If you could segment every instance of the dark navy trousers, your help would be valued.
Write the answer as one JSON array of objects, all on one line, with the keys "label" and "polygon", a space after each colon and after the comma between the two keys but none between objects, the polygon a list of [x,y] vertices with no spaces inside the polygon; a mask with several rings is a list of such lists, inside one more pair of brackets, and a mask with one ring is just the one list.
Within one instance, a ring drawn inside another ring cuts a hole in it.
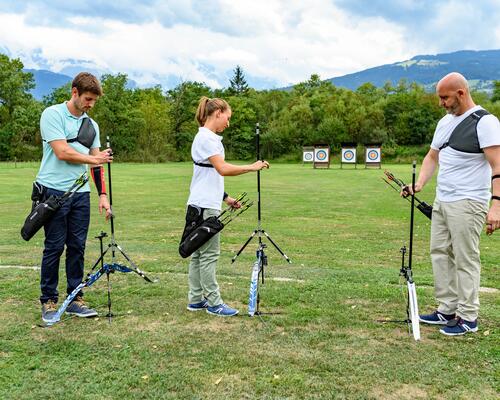
[{"label": "dark navy trousers", "polygon": [[[90,192],[76,193],[56,212],[53,218],[44,226],[45,234],[44,248],[41,269],[41,293],[40,302],[44,303],[51,299],[57,302],[60,258],[66,246],[66,260],[67,294],[71,293],[82,281],[84,273],[84,254],[90,218]],[[47,188],[46,199],[51,195],[61,196],[64,192]]]}]

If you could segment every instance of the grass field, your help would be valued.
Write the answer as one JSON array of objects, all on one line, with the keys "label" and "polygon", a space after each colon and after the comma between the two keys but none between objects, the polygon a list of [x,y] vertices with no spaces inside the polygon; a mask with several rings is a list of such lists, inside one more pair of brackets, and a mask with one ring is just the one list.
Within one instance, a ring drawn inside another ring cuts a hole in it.
[{"label": "grass field", "polygon": [[[224,301],[240,309],[240,316],[226,319],[187,311],[187,262],[177,254],[192,168],[188,163],[155,164],[114,164],[113,185],[116,238],[133,260],[158,282],[150,285],[134,274],[111,275],[114,318],[111,324],[103,317],[91,320],[64,317],[62,322],[48,329],[40,328],[39,271],[5,266],[39,266],[43,244],[41,232],[26,244],[18,233],[30,206],[29,195],[38,164],[0,164],[0,399],[269,399],[496,399],[500,396],[499,297],[500,232],[481,241],[482,279],[480,333],[457,338],[444,337],[435,327],[421,326],[422,342],[415,342],[404,324],[381,323],[376,320],[405,318],[405,301],[398,275],[401,262],[399,248],[408,243],[409,205],[381,181],[382,170],[348,169],[313,170],[309,165],[275,165],[262,173],[263,227],[294,262],[289,266],[272,246],[267,247],[269,262],[265,284],[261,289],[261,310],[280,314],[251,318],[246,316],[249,281],[257,243],[255,238],[233,265],[230,259],[257,226],[256,206],[223,230],[218,276]],[[434,310],[432,270],[428,253],[430,222],[421,214],[416,215],[413,268],[421,312]],[[92,238],[109,227],[98,214],[95,195],[86,255],[86,272],[99,254],[98,241]],[[245,191],[256,200],[256,175],[226,178],[226,191],[233,194]],[[87,301],[104,315],[107,307],[106,284],[104,277],[85,292]],[[384,166],[401,178],[410,181],[411,165]],[[432,203],[434,186],[427,186],[420,198]],[[59,292],[65,293],[64,267]]]}]

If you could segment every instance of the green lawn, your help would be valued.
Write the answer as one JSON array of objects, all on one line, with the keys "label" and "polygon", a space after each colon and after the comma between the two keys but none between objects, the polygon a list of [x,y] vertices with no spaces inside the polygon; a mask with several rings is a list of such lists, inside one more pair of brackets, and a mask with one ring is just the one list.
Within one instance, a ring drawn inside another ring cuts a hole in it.
[{"label": "green lawn", "polygon": [[[270,244],[267,250],[269,261],[265,285],[261,288],[261,310],[280,314],[251,318],[246,315],[249,282],[257,241],[253,240],[234,265],[230,259],[257,226],[256,205],[223,230],[218,276],[224,301],[240,309],[239,317],[225,319],[187,311],[187,262],[177,254],[192,167],[189,163],[149,164],[114,164],[113,185],[116,239],[136,263],[159,282],[150,285],[134,274],[112,274],[113,311],[117,314],[110,325],[105,317],[89,320],[64,317],[62,322],[48,329],[40,328],[39,271],[4,266],[39,266],[44,236],[39,232],[30,242],[24,242],[18,233],[30,206],[29,195],[38,164],[2,164],[0,173],[0,399],[288,399],[452,399],[496,399],[499,395],[499,336],[500,306],[499,287],[500,233],[481,239],[482,279],[480,333],[458,338],[446,338],[433,327],[421,326],[422,342],[415,342],[404,324],[381,323],[376,320],[405,318],[405,299],[398,275],[401,262],[399,248],[409,242],[409,205],[381,180],[382,169],[345,169],[313,170],[310,165],[275,165],[262,173],[263,227],[294,262],[289,265]],[[414,248],[414,273],[421,312],[434,309],[432,272],[428,253],[430,222],[419,212],[416,216]],[[110,228],[98,214],[95,194],[86,255],[86,270],[90,269],[99,252],[97,233]],[[234,195],[244,190],[256,200],[256,174],[226,178],[226,191]],[[104,316],[107,305],[105,278],[86,291],[86,300]],[[392,165],[386,167],[404,180],[411,181],[411,165]],[[434,187],[430,184],[419,197],[429,202],[434,198]],[[63,267],[60,291],[65,292]]]}]

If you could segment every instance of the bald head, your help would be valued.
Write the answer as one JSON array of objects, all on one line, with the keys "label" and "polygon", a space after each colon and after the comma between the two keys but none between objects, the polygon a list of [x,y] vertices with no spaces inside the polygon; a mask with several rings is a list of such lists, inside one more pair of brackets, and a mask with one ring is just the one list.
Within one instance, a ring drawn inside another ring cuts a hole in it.
[{"label": "bald head", "polygon": [[462,114],[466,111],[475,106],[475,105],[470,94],[468,83],[464,76],[457,72],[452,72],[443,77],[438,83],[436,87],[436,92],[440,99],[440,105],[447,110],[449,114],[457,115],[457,116]]},{"label": "bald head", "polygon": [[449,90],[456,91],[461,89],[468,93],[469,91],[469,86],[467,81],[463,75],[457,72],[452,72],[443,77],[437,84],[436,90],[439,90],[440,87],[446,89],[444,90]]}]

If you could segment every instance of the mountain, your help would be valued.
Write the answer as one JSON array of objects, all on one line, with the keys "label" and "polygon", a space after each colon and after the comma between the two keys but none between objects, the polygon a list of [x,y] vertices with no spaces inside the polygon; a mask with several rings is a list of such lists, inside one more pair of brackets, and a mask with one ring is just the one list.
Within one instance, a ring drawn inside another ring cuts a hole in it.
[{"label": "mountain", "polygon": [[56,73],[46,70],[24,69],[25,72],[29,72],[33,74],[35,83],[35,88],[31,90],[31,94],[36,98],[34,99],[40,100],[46,95],[50,94],[55,88],[58,88],[73,80],[71,77],[67,75]]},{"label": "mountain", "polygon": [[[60,73],[56,73],[46,70],[24,69],[24,72],[29,72],[33,74],[36,87],[29,92],[38,100],[42,100],[44,96],[49,95],[56,88],[58,88],[73,80],[73,77]],[[137,88],[137,84],[134,80],[128,79],[126,87],[130,89]],[[76,70],[75,75],[83,70],[81,68]],[[98,73],[95,74],[99,77]]]},{"label": "mountain", "polygon": [[447,73],[455,71],[462,73],[468,80],[472,87],[477,90],[488,91],[492,90],[494,80],[500,80],[500,50],[491,50],[475,51],[466,50],[434,55],[417,55],[409,60],[380,66],[338,77],[327,79],[336,86],[343,87],[354,90],[364,83],[369,82],[380,88],[387,82],[391,82],[394,86],[400,79],[405,79],[409,82],[416,82],[431,90],[436,83]]},{"label": "mountain", "polygon": [[[387,82],[396,85],[401,79],[405,79],[409,82],[416,82],[424,86],[427,90],[432,90],[438,80],[448,73],[454,71],[460,72],[467,78],[474,89],[490,92],[493,87],[493,81],[500,80],[500,50],[489,50],[475,51],[466,50],[434,55],[417,55],[409,60],[380,66],[342,76],[329,79],[335,86],[348,88],[354,90],[364,83],[369,82],[381,88]],[[36,86],[32,93],[36,99],[40,100],[46,95],[50,94],[53,89],[61,86],[72,80],[71,76],[46,70],[25,69],[34,74]],[[78,72],[82,70],[90,70],[88,65],[83,66],[76,66],[76,60],[70,65],[74,70],[62,70],[66,73]],[[158,76],[158,80],[165,84],[164,88],[175,86],[179,82],[164,80],[169,77]],[[130,79],[126,82],[129,89],[138,87],[136,82]],[[258,87],[249,77],[248,82]],[[283,89],[290,91],[291,87]]]}]

